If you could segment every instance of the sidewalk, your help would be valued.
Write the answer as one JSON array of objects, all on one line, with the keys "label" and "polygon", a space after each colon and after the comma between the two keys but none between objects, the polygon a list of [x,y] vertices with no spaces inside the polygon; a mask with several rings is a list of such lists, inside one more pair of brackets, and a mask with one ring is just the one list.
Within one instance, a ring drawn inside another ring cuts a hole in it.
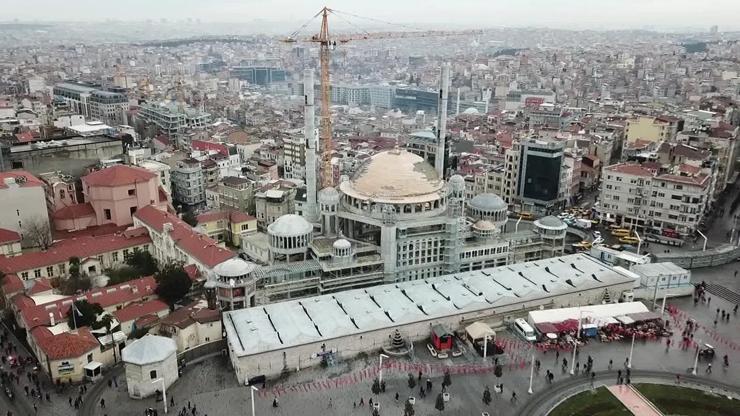
[{"label": "sidewalk", "polygon": [[636,416],[663,416],[663,414],[651,403],[643,396],[637,392],[632,385],[627,385],[621,384],[608,386],[607,389],[618,399]]}]

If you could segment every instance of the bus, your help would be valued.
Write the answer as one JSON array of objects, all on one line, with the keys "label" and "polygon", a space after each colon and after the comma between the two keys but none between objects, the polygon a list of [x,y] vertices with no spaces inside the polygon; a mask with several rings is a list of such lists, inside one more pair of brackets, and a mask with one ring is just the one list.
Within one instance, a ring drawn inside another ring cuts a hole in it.
[{"label": "bus", "polygon": [[532,342],[538,341],[533,328],[522,318],[519,318],[514,321],[512,328],[517,333],[527,341]]}]

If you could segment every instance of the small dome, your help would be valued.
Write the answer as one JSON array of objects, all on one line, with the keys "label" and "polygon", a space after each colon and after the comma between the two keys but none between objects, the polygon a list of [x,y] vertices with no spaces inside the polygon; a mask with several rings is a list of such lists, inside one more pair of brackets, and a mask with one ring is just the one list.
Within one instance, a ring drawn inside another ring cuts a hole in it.
[{"label": "small dome", "polygon": [[486,220],[478,220],[473,226],[474,230],[485,231],[493,231],[498,229],[496,225],[490,221]]},{"label": "small dome", "polygon": [[268,233],[272,235],[283,237],[290,236],[298,236],[311,233],[313,229],[313,227],[307,220],[300,216],[295,214],[287,214],[280,217],[268,226]]},{"label": "small dome", "polygon": [[246,261],[238,257],[234,257],[215,266],[213,272],[220,277],[238,277],[247,275],[255,269],[256,265]]},{"label": "small dome", "polygon": [[542,228],[554,230],[563,230],[567,228],[566,224],[558,218],[554,216],[546,216],[535,221],[534,224],[536,226]]},{"label": "small dome", "polygon": [[333,244],[333,248],[336,250],[346,250],[351,248],[351,244],[348,240],[344,239],[337,239]]},{"label": "small dome", "polygon": [[506,203],[497,195],[488,193],[484,193],[476,196],[472,198],[468,204],[469,207],[482,211],[491,211],[506,210],[508,207]]},{"label": "small dome", "polygon": [[121,350],[122,360],[126,363],[138,365],[147,365],[161,362],[171,356],[176,354],[177,348],[175,341],[170,338],[154,335],[147,335],[130,344]]},{"label": "small dome", "polygon": [[324,204],[329,205],[338,204],[340,199],[339,192],[333,187],[325,187],[318,192],[318,202]]},{"label": "small dome", "polygon": [[463,114],[474,115],[478,115],[479,113],[479,112],[476,108],[472,107],[470,107],[463,111]]},{"label": "small dome", "polygon": [[464,190],[465,186],[465,182],[464,178],[460,175],[455,175],[451,176],[448,181],[451,188],[456,191]]}]

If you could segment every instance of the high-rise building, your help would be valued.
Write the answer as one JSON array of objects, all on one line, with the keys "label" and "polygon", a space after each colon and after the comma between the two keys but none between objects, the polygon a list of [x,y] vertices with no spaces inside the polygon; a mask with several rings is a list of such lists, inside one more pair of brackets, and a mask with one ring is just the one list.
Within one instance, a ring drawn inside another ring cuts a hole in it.
[{"label": "high-rise building", "polygon": [[70,110],[91,119],[98,120],[110,125],[124,125],[128,124],[128,119],[127,112],[129,108],[128,98],[124,93],[103,90],[89,84],[70,82],[57,83],[53,88],[54,99],[65,103],[69,106]]},{"label": "high-rise building", "polygon": [[562,142],[533,139],[528,139],[521,142],[520,150],[517,198],[523,211],[530,212],[546,213],[563,208],[565,187],[561,186],[567,181],[563,168],[564,146]]}]

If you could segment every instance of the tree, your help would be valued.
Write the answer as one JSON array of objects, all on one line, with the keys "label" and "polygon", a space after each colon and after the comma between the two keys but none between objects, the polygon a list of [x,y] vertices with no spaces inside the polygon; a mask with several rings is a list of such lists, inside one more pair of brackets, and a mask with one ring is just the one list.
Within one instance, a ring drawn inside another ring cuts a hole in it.
[{"label": "tree", "polygon": [[49,223],[47,218],[35,217],[24,222],[22,231],[24,237],[36,247],[40,247],[43,251],[49,248],[53,242]]},{"label": "tree", "polygon": [[60,288],[63,294],[68,295],[72,295],[80,291],[85,291],[91,288],[91,281],[80,274],[80,259],[77,257],[71,257],[69,260],[69,278],[61,283]]},{"label": "tree", "polygon": [[126,258],[126,264],[136,269],[140,276],[151,276],[156,274],[159,270],[157,260],[153,257],[149,251],[143,250],[136,250]]},{"label": "tree", "polygon": [[68,319],[68,326],[71,328],[78,328],[88,326],[93,326],[97,321],[98,316],[104,311],[100,304],[96,303],[90,303],[86,300],[79,300],[74,302],[71,308]]},{"label": "tree", "polygon": [[483,394],[483,402],[487,405],[489,405],[492,400],[490,391],[488,386],[486,386],[486,387]]},{"label": "tree", "polygon": [[444,400],[441,392],[437,396],[435,406],[436,409],[440,411],[440,412],[444,410],[445,407]]},{"label": "tree", "polygon": [[106,333],[110,338],[113,349],[113,354],[114,362],[117,362],[117,359],[115,351],[115,343],[112,336],[111,330],[113,322],[113,318],[110,314],[106,314],[101,317],[99,321],[92,324],[93,328],[96,329],[104,327],[106,329]]},{"label": "tree", "polygon": [[180,263],[169,263],[162,268],[155,276],[158,286],[156,290],[157,295],[170,305],[171,307],[188,293],[191,287],[192,283],[189,276]]},{"label": "tree", "polygon": [[404,412],[404,416],[413,416],[415,415],[415,411],[413,406],[409,400],[406,400],[405,405]]},{"label": "tree", "polygon": [[442,385],[445,387],[449,387],[451,384],[451,379],[449,371],[445,371],[443,380]]},{"label": "tree", "polygon": [[413,389],[416,385],[416,380],[413,374],[409,373],[408,376],[408,384],[409,388]]},{"label": "tree", "polygon": [[381,390],[379,380],[376,378],[375,378],[371,387],[371,390],[373,394],[377,395],[379,394]]}]

